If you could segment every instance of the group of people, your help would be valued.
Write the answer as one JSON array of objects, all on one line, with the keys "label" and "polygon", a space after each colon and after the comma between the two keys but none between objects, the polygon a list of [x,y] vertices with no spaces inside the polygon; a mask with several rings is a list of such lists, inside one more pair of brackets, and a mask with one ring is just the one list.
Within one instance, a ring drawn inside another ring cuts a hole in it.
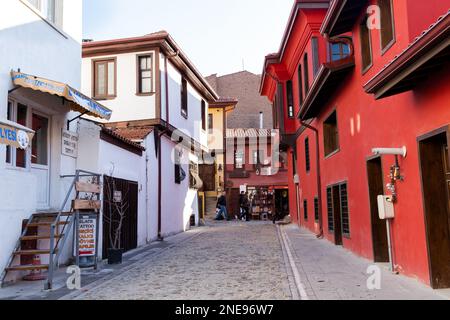
[{"label": "group of people", "polygon": [[[217,202],[216,211],[216,216],[214,220],[218,221],[225,220],[229,221],[231,220],[228,214],[227,209],[227,205],[226,192],[223,192],[219,198]],[[234,218],[238,219],[245,221],[249,221],[250,203],[246,192],[242,191],[239,198],[240,215]]]}]

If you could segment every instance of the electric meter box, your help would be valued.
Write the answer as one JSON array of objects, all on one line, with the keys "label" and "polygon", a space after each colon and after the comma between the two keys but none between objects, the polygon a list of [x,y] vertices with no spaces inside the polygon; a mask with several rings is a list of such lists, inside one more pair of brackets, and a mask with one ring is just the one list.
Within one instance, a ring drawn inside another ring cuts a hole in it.
[{"label": "electric meter box", "polygon": [[378,197],[378,202],[379,218],[382,220],[391,219],[395,218],[395,213],[393,199],[391,196],[387,196],[381,195],[379,196]]}]

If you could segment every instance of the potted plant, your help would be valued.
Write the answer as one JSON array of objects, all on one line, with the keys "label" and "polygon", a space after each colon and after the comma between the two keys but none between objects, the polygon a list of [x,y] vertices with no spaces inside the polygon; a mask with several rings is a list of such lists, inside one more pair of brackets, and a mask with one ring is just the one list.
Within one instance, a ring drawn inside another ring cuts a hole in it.
[{"label": "potted plant", "polygon": [[103,217],[108,225],[109,246],[108,251],[108,264],[121,264],[124,250],[122,246],[122,229],[129,207],[128,200],[128,190],[123,191],[118,191],[115,180],[113,177],[114,168],[111,173],[110,177],[105,177],[104,183],[106,188],[105,201],[106,206]]}]

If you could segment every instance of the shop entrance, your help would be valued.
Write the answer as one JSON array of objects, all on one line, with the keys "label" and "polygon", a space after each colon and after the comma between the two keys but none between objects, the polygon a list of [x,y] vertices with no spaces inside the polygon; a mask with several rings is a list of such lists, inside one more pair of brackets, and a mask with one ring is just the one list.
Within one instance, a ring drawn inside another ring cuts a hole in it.
[{"label": "shop entrance", "polygon": [[112,248],[111,243],[114,240],[115,232],[118,228],[118,224],[122,223],[120,235],[120,248],[116,249],[122,249],[126,252],[136,248],[138,244],[138,183],[112,177],[104,176],[104,192],[103,215],[103,258],[108,258],[108,249]]},{"label": "shop entrance", "polygon": [[435,133],[419,139],[419,148],[425,216],[427,240],[431,282],[432,287],[435,289],[450,288],[450,206],[450,168],[448,144],[450,134],[447,127]]},{"label": "shop entrance", "polygon": [[50,205],[49,202],[50,198],[49,189],[50,189],[49,182],[50,178],[49,173],[49,146],[50,142],[49,129],[49,118],[43,115],[33,112],[32,115],[32,128],[35,132],[32,143],[31,152],[31,172],[37,177],[37,209],[42,210],[49,209]]},{"label": "shop entrance", "polygon": [[289,193],[287,189],[282,189],[278,190],[275,190],[275,214],[277,215],[278,219],[282,219],[290,214],[289,209]]},{"label": "shop entrance", "polygon": [[378,157],[367,161],[368,181],[369,189],[372,235],[373,248],[374,254],[374,262],[381,263],[390,262],[389,254],[387,230],[385,221],[378,218],[379,217],[377,197],[384,194],[383,174],[381,157]]}]

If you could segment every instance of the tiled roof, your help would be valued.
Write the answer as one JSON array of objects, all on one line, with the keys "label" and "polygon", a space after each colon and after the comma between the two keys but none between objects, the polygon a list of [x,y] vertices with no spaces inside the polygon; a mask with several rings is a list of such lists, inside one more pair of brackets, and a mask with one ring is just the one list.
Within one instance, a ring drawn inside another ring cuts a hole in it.
[{"label": "tiled roof", "polygon": [[153,131],[153,128],[149,127],[131,127],[129,128],[120,128],[112,129],[114,132],[132,141],[143,140]]},{"label": "tiled roof", "polygon": [[228,138],[251,138],[266,137],[270,137],[276,135],[276,130],[266,129],[259,129],[251,128],[249,129],[227,129],[226,136]]},{"label": "tiled roof", "polygon": [[123,135],[109,128],[103,127],[102,128],[102,132],[125,143],[135,148],[145,151],[145,148],[141,145],[129,139]]}]

